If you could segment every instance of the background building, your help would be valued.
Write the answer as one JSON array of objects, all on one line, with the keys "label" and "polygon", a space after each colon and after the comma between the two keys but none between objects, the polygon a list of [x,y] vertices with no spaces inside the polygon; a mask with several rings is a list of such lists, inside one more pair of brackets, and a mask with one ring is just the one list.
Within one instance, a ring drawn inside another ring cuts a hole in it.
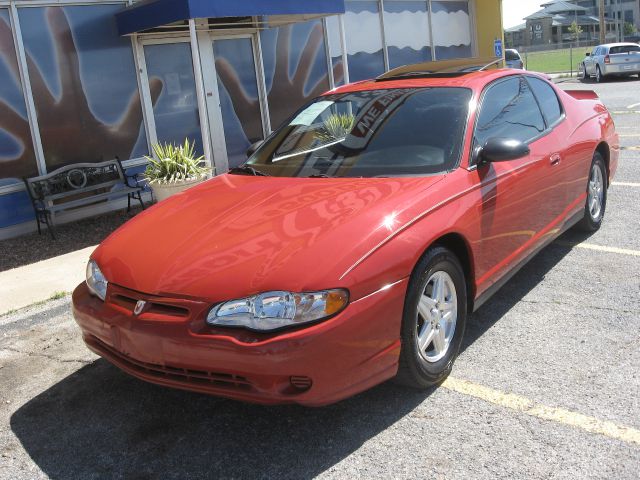
[{"label": "background building", "polygon": [[[63,165],[106,160],[118,156],[130,171],[142,171],[151,145],[157,142],[179,142],[189,137],[217,174],[243,162],[247,146],[264,137],[306,101],[336,85],[373,77],[402,64],[453,58],[494,55],[494,40],[502,38],[500,0],[313,0],[298,1],[152,0],[136,3],[108,0],[0,1],[0,238],[34,229],[32,207],[20,179],[50,172]],[[119,205],[107,204],[95,208],[89,214],[114,208]],[[84,211],[66,216],[69,220],[88,213]]]},{"label": "background building", "polygon": [[[575,42],[575,37],[570,31],[571,23],[576,22],[582,29],[579,40],[590,44],[599,41],[599,0],[551,0],[541,4],[540,10],[523,18],[526,23],[505,30],[505,40],[508,47],[525,47],[550,45]],[[625,33],[625,23],[640,30],[640,0],[605,0],[606,42],[622,41]],[[625,34],[633,39],[634,34]]]}]

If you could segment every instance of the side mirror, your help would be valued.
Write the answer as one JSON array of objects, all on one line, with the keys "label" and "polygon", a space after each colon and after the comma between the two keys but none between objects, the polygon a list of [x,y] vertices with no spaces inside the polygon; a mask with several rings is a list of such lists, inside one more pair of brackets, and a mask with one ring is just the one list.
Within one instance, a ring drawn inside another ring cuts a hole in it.
[{"label": "side mirror", "polygon": [[529,147],[524,143],[519,140],[506,138],[494,137],[488,139],[484,145],[478,149],[476,156],[478,164],[506,161],[522,158],[530,153]]},{"label": "side mirror", "polygon": [[586,52],[585,56],[586,55],[588,57],[591,55],[590,52]]},{"label": "side mirror", "polygon": [[247,150],[246,153],[247,158],[252,156],[260,147],[264,142],[264,140],[259,140],[251,145]]}]

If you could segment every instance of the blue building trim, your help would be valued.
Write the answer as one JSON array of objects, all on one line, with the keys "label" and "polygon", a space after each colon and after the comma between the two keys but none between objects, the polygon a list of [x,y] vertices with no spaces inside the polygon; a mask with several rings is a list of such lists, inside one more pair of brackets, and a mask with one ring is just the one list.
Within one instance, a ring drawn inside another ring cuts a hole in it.
[{"label": "blue building trim", "polygon": [[217,18],[280,15],[328,15],[345,13],[345,7],[344,0],[242,0],[238,1],[220,0],[149,0],[133,5],[116,14],[119,35],[125,35],[146,30],[175,22],[196,18]]}]

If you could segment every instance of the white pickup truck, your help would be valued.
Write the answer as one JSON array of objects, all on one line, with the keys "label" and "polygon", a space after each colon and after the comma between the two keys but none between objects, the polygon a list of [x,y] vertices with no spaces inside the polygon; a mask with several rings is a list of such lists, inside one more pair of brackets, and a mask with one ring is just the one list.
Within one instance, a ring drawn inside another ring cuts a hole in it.
[{"label": "white pickup truck", "polygon": [[585,81],[593,76],[595,76],[597,82],[602,82],[608,75],[627,76],[636,74],[640,76],[640,45],[633,43],[613,43],[609,44],[605,44],[594,47],[593,51],[587,53],[581,64],[582,75]]}]

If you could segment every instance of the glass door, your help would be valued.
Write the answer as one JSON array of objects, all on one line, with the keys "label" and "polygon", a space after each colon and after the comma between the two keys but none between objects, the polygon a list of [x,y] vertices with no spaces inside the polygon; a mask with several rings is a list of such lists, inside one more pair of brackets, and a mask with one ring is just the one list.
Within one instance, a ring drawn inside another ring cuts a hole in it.
[{"label": "glass door", "polygon": [[195,149],[198,155],[204,154],[195,81],[191,50],[188,40],[176,41],[144,41],[144,54],[157,136],[158,142],[165,143],[183,144],[186,138],[195,145]]},{"label": "glass door", "polygon": [[238,166],[246,160],[246,151],[250,145],[264,138],[266,131],[263,121],[263,97],[262,90],[259,86],[260,70],[258,65],[255,44],[256,40],[254,35],[226,37],[212,36],[213,52],[220,105],[220,110],[229,169]]}]

